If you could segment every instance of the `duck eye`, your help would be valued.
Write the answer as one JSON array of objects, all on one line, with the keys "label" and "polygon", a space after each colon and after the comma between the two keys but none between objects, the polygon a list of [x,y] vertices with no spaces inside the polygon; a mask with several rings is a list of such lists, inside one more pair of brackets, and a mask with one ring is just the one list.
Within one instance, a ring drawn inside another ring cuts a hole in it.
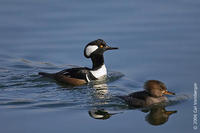
[{"label": "duck eye", "polygon": [[103,48],[105,46],[101,45],[100,44],[100,48]]}]

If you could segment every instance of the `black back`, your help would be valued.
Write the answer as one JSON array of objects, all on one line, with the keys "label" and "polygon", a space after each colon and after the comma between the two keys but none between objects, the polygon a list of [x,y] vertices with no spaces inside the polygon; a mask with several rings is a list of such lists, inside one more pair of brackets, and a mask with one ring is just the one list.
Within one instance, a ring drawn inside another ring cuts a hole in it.
[{"label": "black back", "polygon": [[66,76],[70,78],[74,78],[86,80],[87,82],[86,76],[86,74],[89,79],[90,80],[94,80],[96,79],[90,72],[91,69],[90,69],[86,67],[80,67],[78,68],[72,68],[63,70],[55,74],[58,75],[56,76],[62,75]]}]

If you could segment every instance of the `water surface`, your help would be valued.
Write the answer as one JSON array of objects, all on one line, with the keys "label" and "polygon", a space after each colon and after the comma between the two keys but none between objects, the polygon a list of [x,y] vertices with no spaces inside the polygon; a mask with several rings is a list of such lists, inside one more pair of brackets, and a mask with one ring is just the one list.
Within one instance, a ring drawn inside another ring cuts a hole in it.
[{"label": "water surface", "polygon": [[[144,132],[180,132],[185,133],[198,131],[193,130],[193,104],[194,82],[199,86],[200,72],[199,70],[200,66],[199,60],[200,56],[200,2],[188,0],[170,0],[166,1],[156,0],[129,0],[125,1],[119,0],[84,1],[60,0],[55,1],[51,0],[0,0],[0,7],[0,91],[0,124],[1,132],[7,133],[16,132],[26,133],[27,132],[86,132],[130,132],[137,131]],[[39,71],[54,72],[77,65],[90,67],[92,62],[83,56],[83,48],[89,42],[99,38],[104,39],[109,45],[119,47],[119,50],[105,53],[105,59],[106,65],[109,71],[109,82],[96,85],[90,85],[72,88],[58,84],[52,80],[41,78],[38,74]],[[150,110],[130,109],[127,105],[115,97],[117,95],[122,95],[141,90],[144,82],[149,79],[156,79],[165,82],[169,90],[178,94],[174,97],[169,97],[172,102],[165,107],[161,106],[156,107]],[[166,115],[168,111],[172,111],[170,115]],[[98,115],[95,119],[93,114]]]}]

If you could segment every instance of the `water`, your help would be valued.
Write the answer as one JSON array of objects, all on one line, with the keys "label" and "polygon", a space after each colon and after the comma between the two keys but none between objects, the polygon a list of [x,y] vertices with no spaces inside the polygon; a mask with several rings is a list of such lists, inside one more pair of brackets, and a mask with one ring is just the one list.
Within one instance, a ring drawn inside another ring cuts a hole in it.
[{"label": "water", "polygon": [[[0,91],[0,126],[1,132],[7,133],[14,132],[19,132],[23,133],[30,132],[127,132],[180,132],[184,133],[195,132],[199,130],[193,130],[193,104],[194,82],[199,86],[200,72],[199,70],[200,66],[199,60],[200,54],[200,12],[200,1],[182,0],[170,0],[166,1],[156,0],[129,0],[125,1],[119,0],[83,1],[59,0],[55,1],[51,0],[0,0],[0,7]],[[36,74],[40,71],[55,72],[72,66],[70,65],[86,66],[91,67],[91,61],[83,57],[83,47],[89,42],[99,38],[104,39],[109,45],[119,47],[119,50],[105,53],[105,57],[106,65],[109,71],[109,78],[111,81],[93,86],[91,85],[72,88],[58,84],[54,81],[42,78]],[[174,97],[169,97],[172,102],[165,107],[156,107],[148,112],[148,111],[137,109],[129,109],[125,103],[114,97],[117,95],[122,95],[141,90],[144,82],[149,79],[156,79],[165,82],[169,90],[178,94]]]}]

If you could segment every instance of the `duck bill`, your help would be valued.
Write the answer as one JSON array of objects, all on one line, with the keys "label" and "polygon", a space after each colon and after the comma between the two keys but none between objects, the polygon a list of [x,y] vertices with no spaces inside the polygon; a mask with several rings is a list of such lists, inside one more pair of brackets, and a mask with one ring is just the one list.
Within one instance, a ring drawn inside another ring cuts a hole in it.
[{"label": "duck bill", "polygon": [[170,115],[178,112],[176,111],[166,111],[165,113],[168,115]]},{"label": "duck bill", "polygon": [[168,95],[175,95],[175,93],[165,90],[163,93],[163,94]]},{"label": "duck bill", "polygon": [[113,47],[107,46],[106,45],[105,50],[116,50],[120,48],[116,47]]}]

